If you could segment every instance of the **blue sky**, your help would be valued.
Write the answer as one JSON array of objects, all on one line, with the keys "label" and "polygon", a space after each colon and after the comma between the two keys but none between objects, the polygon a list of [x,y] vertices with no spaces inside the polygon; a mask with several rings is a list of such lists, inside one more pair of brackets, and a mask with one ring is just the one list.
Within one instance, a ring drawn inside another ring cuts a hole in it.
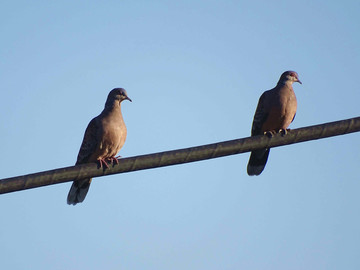
[{"label": "blue sky", "polygon": [[[2,97],[0,101],[1,139],[0,150],[1,178],[20,175],[74,165],[87,123],[102,111],[108,92],[115,87],[124,87],[133,101],[124,103],[122,110],[128,129],[128,138],[120,154],[125,157],[199,145],[249,136],[253,115],[261,92],[274,87],[283,70],[296,70],[303,84],[294,86],[298,101],[297,117],[290,127],[295,128],[359,116],[360,93],[357,82],[360,69],[360,1],[311,1],[75,1],[8,1],[2,3],[0,21],[0,81]],[[65,204],[70,183],[1,195],[1,264],[4,269],[284,269],[359,269],[360,228],[359,133],[272,149],[265,172],[258,177],[247,177],[246,169],[249,153],[189,164],[96,178],[93,182],[85,202],[74,207]]]}]

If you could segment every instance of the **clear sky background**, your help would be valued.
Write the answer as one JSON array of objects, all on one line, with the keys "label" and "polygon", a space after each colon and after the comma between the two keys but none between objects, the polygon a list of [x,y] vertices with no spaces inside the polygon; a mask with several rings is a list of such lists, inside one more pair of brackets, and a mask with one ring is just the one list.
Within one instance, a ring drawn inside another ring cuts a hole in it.
[{"label": "clear sky background", "polygon": [[[360,1],[191,1],[5,1],[0,6],[0,86],[1,178],[15,176],[74,165],[86,126],[103,108],[108,92],[115,87],[124,87],[134,102],[123,102],[122,110],[128,129],[128,138],[120,154],[126,157],[211,143],[249,136],[254,113],[260,93],[275,86],[282,72],[289,69],[297,71],[303,83],[293,85],[298,99],[297,117],[290,127],[295,128],[359,116],[360,38]],[[360,269],[360,162],[360,134],[347,135],[272,149],[265,171],[258,177],[250,177],[245,174],[249,153],[189,164],[109,176],[94,179],[86,200],[75,207],[66,205],[66,197],[71,184],[67,183],[1,195],[0,259],[2,269],[312,269]]]}]

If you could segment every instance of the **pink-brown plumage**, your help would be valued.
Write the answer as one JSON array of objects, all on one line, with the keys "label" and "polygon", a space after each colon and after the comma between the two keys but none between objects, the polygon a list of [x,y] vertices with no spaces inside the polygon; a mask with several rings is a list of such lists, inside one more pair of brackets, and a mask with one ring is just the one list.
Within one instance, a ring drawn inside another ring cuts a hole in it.
[{"label": "pink-brown plumage", "polygon": [[[278,132],[281,130],[286,130],[295,117],[297,108],[297,101],[292,85],[295,81],[301,83],[296,72],[292,71],[286,71],[281,76],[275,88],[264,92],[260,98],[255,112],[251,134],[252,136],[261,135],[267,132]],[[247,168],[248,175],[259,175],[265,167],[269,155],[270,149],[259,149],[261,150],[252,151]]]},{"label": "pink-brown plumage", "polygon": [[[109,94],[104,109],[101,114],[91,120],[88,126],[87,126],[77,159],[76,165],[94,162],[98,162],[101,168],[102,166],[108,167],[108,162],[118,162],[115,156],[123,146],[125,142],[127,134],[127,130],[121,112],[121,102],[126,99],[131,101],[124,88],[114,88]],[[74,205],[84,200],[88,191],[92,178],[87,179],[77,180],[73,182],[67,198],[67,203]]]}]

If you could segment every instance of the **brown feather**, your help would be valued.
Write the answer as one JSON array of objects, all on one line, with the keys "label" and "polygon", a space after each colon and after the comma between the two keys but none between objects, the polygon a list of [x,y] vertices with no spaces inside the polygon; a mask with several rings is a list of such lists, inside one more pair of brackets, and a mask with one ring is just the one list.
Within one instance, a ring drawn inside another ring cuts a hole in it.
[{"label": "brown feather", "polygon": [[[91,120],[86,129],[83,140],[78,155],[76,165],[110,159],[115,157],[124,144],[127,136],[127,130],[121,112],[121,102],[126,99],[132,101],[128,98],[125,90],[121,88],[114,88],[109,94],[104,109],[99,116],[96,117]],[[88,191],[92,178],[74,181],[68,195],[67,203],[74,205],[84,200]]]},{"label": "brown feather", "polygon": [[[292,71],[287,71],[282,74],[276,87],[263,93],[260,98],[256,109],[253,121],[251,133],[252,136],[261,135],[269,131],[273,131],[277,132],[282,129],[286,130],[293,120],[295,116],[297,108],[297,102],[295,94],[293,90],[292,83],[296,81],[300,82],[298,79],[297,73]],[[252,151],[247,168],[248,175],[259,175],[265,167],[269,155],[270,149],[259,149],[261,150]]]}]

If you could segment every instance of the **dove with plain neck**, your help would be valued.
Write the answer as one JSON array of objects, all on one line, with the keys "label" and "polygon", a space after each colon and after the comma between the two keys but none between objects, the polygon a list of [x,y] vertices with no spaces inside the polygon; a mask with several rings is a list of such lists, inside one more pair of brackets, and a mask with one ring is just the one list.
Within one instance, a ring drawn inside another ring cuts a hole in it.
[{"label": "dove with plain neck", "polygon": [[[115,88],[109,92],[106,102],[104,110],[96,117],[91,120],[86,129],[84,136],[78,155],[76,165],[94,162],[98,162],[100,167],[109,167],[108,162],[113,162],[118,163],[118,161],[115,157],[124,144],[127,136],[127,130],[123,118],[121,110],[121,105],[122,101],[127,100],[132,101],[128,96],[126,90],[122,88]],[[68,194],[67,201],[68,204],[76,205],[84,200],[90,187],[91,178],[86,178],[88,179],[75,180],[72,185]]]},{"label": "dove with plain neck", "polygon": [[[253,121],[251,133],[251,136],[261,135],[267,133],[271,134],[275,132],[283,131],[285,134],[288,127],[295,117],[297,108],[297,101],[292,84],[295,82],[302,84],[296,72],[292,71],[286,71],[281,76],[275,88],[264,92],[261,96],[258,102]],[[269,155],[270,149],[266,148],[252,151],[250,157],[247,168],[248,175],[260,175],[264,169]]]}]

